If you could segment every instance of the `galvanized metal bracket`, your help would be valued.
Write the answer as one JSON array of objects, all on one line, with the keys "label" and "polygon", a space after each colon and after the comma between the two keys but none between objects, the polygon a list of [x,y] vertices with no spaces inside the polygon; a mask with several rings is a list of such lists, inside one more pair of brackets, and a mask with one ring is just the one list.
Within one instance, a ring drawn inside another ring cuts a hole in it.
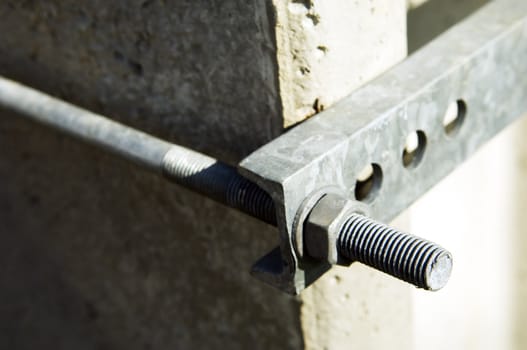
[{"label": "galvanized metal bracket", "polygon": [[[505,0],[492,2],[445,33],[397,66],[325,111],[298,126],[255,152],[240,163],[240,172],[266,190],[275,201],[281,245],[254,264],[252,271],[254,276],[292,294],[297,294],[330,268],[330,264],[300,257],[295,250],[295,218],[312,194],[331,188],[348,198],[359,200],[369,205],[369,214],[372,218],[386,222],[393,218],[449,173],[495,134],[527,111],[527,2],[523,0]],[[357,180],[362,169],[368,165],[373,165],[373,172],[365,183]],[[406,138],[411,134],[415,135],[416,145],[405,151]],[[454,119],[445,121],[445,114],[453,114]]]}]

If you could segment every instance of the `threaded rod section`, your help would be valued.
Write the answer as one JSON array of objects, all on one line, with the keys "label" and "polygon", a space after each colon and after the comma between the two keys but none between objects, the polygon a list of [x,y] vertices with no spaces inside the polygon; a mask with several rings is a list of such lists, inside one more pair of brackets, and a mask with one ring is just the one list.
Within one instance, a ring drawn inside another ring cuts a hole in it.
[{"label": "threaded rod section", "polygon": [[237,209],[276,226],[275,208],[273,200],[264,190],[237,173],[236,169],[211,157],[177,145],[172,144],[84,109],[78,107],[0,76],[0,106],[16,111],[19,115],[54,128],[127,159],[157,173],[161,173],[167,178],[229,206]]},{"label": "threaded rod section", "polygon": [[237,209],[272,225],[276,225],[276,218],[274,202],[268,194],[254,183],[240,175],[235,168],[210,157],[182,147],[175,145],[166,153],[162,163],[163,175],[171,180],[212,198],[233,208]]},{"label": "threaded rod section", "polygon": [[447,283],[452,267],[452,256],[447,250],[433,243],[412,235],[404,233],[359,214],[351,214],[340,229],[337,241],[337,248],[340,254],[351,260],[360,262],[424,289],[431,290],[441,289]]}]

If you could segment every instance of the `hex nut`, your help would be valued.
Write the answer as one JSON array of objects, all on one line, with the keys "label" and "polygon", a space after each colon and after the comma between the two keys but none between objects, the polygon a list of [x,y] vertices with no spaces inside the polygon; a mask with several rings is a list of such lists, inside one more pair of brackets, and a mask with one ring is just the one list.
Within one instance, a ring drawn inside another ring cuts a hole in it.
[{"label": "hex nut", "polygon": [[348,265],[349,261],[340,257],[337,248],[337,241],[340,229],[345,220],[351,213],[356,212],[365,213],[367,209],[363,204],[348,199],[336,194],[331,193],[325,195],[318,201],[309,214],[303,225],[303,238],[304,250],[308,256],[319,260],[323,260],[333,264],[339,264]]}]

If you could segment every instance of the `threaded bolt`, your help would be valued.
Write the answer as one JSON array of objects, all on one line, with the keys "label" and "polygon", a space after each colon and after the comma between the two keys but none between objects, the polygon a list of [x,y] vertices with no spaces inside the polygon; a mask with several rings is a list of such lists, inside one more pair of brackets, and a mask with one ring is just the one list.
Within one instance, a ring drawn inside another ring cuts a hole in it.
[{"label": "threaded bolt", "polygon": [[181,184],[197,192],[208,196],[224,204],[242,211],[272,225],[276,225],[276,217],[274,201],[267,193],[254,183],[240,175],[235,168],[212,158],[182,147],[173,145],[165,155],[162,162],[162,173],[170,180]]},{"label": "threaded bolt", "polygon": [[410,283],[420,288],[433,291],[441,289],[448,281],[452,267],[452,256],[447,250],[433,243],[412,235],[402,232],[383,224],[377,222],[365,216],[353,213],[346,219],[341,227],[337,236],[337,251],[343,256],[352,261],[358,261],[379,270]]}]

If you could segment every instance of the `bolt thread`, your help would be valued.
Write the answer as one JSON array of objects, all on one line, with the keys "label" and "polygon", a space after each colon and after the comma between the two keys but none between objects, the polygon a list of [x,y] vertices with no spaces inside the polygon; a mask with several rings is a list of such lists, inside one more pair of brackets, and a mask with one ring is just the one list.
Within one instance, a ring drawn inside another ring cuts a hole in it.
[{"label": "bolt thread", "polygon": [[352,214],[344,223],[340,230],[337,242],[339,253],[348,259],[360,262],[424,289],[437,290],[445,285],[449,277],[452,264],[451,254],[443,248],[433,243],[412,235],[404,233],[359,214]]},{"label": "bolt thread", "polygon": [[235,168],[230,166],[215,159],[180,147],[174,146],[168,151],[163,160],[163,172],[166,177],[197,192],[208,196],[224,204],[242,211],[252,216],[276,226],[276,216],[274,202],[268,193],[252,182],[240,175]]},{"label": "bolt thread", "polygon": [[257,185],[236,173],[236,176],[231,176],[227,191],[226,204],[232,207],[236,208],[245,212],[268,223],[276,226],[276,214],[274,202],[267,192],[264,191]]}]

